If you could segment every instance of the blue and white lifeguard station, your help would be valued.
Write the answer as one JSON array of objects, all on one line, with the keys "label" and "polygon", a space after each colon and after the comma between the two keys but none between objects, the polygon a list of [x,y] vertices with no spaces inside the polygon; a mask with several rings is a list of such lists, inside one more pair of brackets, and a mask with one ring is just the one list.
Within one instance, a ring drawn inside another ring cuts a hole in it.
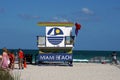
[{"label": "blue and white lifeguard station", "polygon": [[72,36],[72,28],[74,25],[74,23],[70,22],[38,22],[38,26],[45,27],[46,27],[45,34],[45,36],[37,36],[37,45],[39,49],[38,61],[39,60],[41,62],[60,62],[69,63],[67,64],[72,65],[73,58],[72,51],[74,44],[74,36]]}]

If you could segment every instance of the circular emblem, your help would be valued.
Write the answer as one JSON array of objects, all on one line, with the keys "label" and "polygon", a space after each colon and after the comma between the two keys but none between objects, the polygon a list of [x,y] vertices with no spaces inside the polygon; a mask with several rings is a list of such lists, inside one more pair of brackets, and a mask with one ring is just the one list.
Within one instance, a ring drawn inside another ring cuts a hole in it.
[{"label": "circular emblem", "polygon": [[56,45],[60,44],[63,40],[63,31],[59,28],[52,28],[48,31],[47,35],[49,35],[47,38],[50,43],[54,45]]}]

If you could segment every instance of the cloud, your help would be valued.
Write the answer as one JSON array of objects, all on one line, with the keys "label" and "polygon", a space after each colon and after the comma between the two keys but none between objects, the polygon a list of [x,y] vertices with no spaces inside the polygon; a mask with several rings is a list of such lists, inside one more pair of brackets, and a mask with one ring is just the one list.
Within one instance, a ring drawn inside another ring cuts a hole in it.
[{"label": "cloud", "polygon": [[97,16],[93,17],[79,17],[75,19],[75,21],[79,21],[82,22],[80,21],[91,22],[92,21],[97,22],[101,21],[101,18]]},{"label": "cloud", "polygon": [[99,15],[95,14],[96,13],[88,8],[81,8],[81,9],[66,16],[70,17],[66,19],[70,19],[68,20],[76,22],[82,22],[80,21],[87,22],[97,22],[101,21],[101,17]]},{"label": "cloud", "polygon": [[17,15],[21,18],[26,19],[39,19],[40,17],[41,16],[36,16],[25,14],[21,14]]},{"label": "cloud", "polygon": [[50,20],[60,22],[79,22],[83,21],[84,22],[97,22],[101,21],[101,17],[99,15],[95,15],[95,13],[91,10],[87,8],[82,8],[78,11],[67,14],[62,14],[56,15],[56,16],[51,18]]},{"label": "cloud", "polygon": [[5,11],[5,9],[4,8],[0,8],[0,13],[4,13]]},{"label": "cloud", "polygon": [[64,22],[68,22],[68,19],[66,19],[62,17],[53,17],[54,22],[55,21]]},{"label": "cloud", "polygon": [[90,15],[94,15],[94,12],[91,10],[87,8],[82,8],[81,11],[83,14]]}]

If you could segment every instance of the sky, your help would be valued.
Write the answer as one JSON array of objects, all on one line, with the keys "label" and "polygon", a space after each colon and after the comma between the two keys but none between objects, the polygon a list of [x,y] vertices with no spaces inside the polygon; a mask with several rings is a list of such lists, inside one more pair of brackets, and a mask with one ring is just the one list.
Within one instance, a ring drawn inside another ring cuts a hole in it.
[{"label": "sky", "polygon": [[[82,26],[77,37],[76,38],[75,43],[74,50],[109,50],[120,51],[120,0],[0,0],[0,48],[6,47],[7,48],[12,49],[16,49],[20,48],[25,49],[37,49],[37,38],[36,36],[40,35],[44,35],[44,28],[38,27],[37,23],[42,21],[43,22],[53,21],[58,22],[67,22],[80,23]],[[74,33],[74,29],[73,27],[73,31]]]}]

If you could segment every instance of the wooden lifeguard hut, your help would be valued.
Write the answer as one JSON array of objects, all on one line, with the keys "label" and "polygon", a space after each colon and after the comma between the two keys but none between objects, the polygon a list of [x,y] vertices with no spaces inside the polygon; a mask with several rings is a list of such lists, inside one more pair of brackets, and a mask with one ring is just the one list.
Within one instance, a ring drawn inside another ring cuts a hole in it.
[{"label": "wooden lifeguard hut", "polygon": [[74,36],[72,34],[72,28],[74,25],[74,23],[70,22],[38,22],[38,26],[45,27],[46,27],[45,31],[45,35],[43,36],[37,36],[37,47],[39,48],[39,52],[38,59],[40,62],[64,62],[70,64],[68,65],[72,65],[73,58],[72,51],[72,50],[74,46]]}]

